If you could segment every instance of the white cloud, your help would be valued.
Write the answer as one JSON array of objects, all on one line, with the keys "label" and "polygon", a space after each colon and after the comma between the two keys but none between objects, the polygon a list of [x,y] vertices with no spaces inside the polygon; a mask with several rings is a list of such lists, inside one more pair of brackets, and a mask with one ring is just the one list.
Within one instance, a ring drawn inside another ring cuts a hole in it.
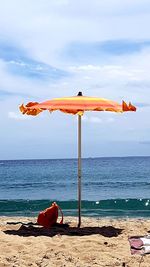
[{"label": "white cloud", "polygon": [[107,122],[110,122],[111,123],[115,121],[115,119],[113,118],[109,118],[108,117]]},{"label": "white cloud", "polygon": [[[80,62],[74,63],[72,59],[68,58],[62,53],[68,45],[73,42],[98,42],[117,39],[138,40],[150,40],[150,34],[149,28],[150,20],[150,2],[147,0],[122,0],[109,0],[103,1],[95,0],[71,1],[67,0],[51,1],[33,0],[29,1],[23,0],[6,0],[0,2],[0,35],[4,40],[25,51],[28,57],[33,59],[71,72],[71,76],[55,82],[49,81],[32,80],[28,77],[22,77],[8,72],[8,64],[25,64],[14,59],[8,63],[0,60],[0,87],[1,91],[11,92],[12,96],[6,96],[5,100],[1,101],[2,115],[0,118],[4,138],[8,139],[11,124],[17,142],[20,135],[21,141],[26,139],[25,128],[22,123],[19,129],[20,122],[15,124],[17,128],[14,129],[14,120],[25,120],[30,118],[14,111],[22,102],[35,101],[43,101],[55,97],[76,95],[79,91],[83,91],[84,95],[98,96],[118,101],[120,104],[122,99],[129,101],[140,103],[150,103],[150,90],[149,92],[150,78],[149,72],[150,66],[150,49],[144,49],[139,53],[122,56],[114,56],[102,61],[102,58],[91,58],[89,63],[85,64]],[[137,113],[130,113],[118,115],[116,120],[115,115],[100,115],[83,116],[83,121],[88,122],[86,126],[91,123],[108,125],[107,130],[103,126],[103,134],[101,138],[121,140],[147,140],[150,133],[149,124],[149,108],[143,108],[142,111],[137,110]],[[53,130],[60,125],[53,115],[51,121],[51,127],[48,133],[50,143],[55,138]],[[32,119],[30,125],[31,126],[29,135],[32,137],[35,126],[37,138],[42,139],[38,131],[40,126],[38,120]],[[67,129],[70,143],[73,143],[73,139],[74,129],[69,131],[65,124],[63,131],[62,138],[65,139]],[[43,121],[41,116],[42,128],[48,131],[49,127],[47,117]],[[61,116],[61,126],[69,117]],[[134,125],[134,129],[129,135],[127,129],[131,129]],[[108,131],[109,127],[115,128],[114,131]],[[14,139],[9,136],[13,146]],[[60,126],[58,133],[62,131]]]},{"label": "white cloud", "polygon": [[58,66],[65,65],[66,59],[59,61],[59,53],[67,44],[73,41],[95,42],[109,39],[128,38],[135,39],[150,38],[150,34],[148,29],[150,5],[148,0],[138,1],[140,0],[128,1],[124,0],[124,1],[115,0],[99,1],[96,0],[92,1],[51,1],[45,0],[44,3],[40,0],[38,2],[34,0],[29,1],[21,0],[23,1],[15,0],[12,1],[6,0],[0,3],[0,33],[5,39],[23,47],[32,56],[37,59],[42,60],[47,63],[55,64]]},{"label": "white cloud", "polygon": [[25,115],[20,114],[22,113],[10,111],[8,113],[8,118],[16,120],[20,120],[18,121],[22,120],[26,120],[31,118],[30,117]]},{"label": "white cloud", "polygon": [[[92,75],[98,76],[102,76],[104,80],[105,78],[107,81],[109,77],[110,78],[114,80],[120,78],[122,78],[130,80],[135,80],[140,79],[139,76],[144,72],[143,70],[139,68],[139,69],[133,67],[120,65],[82,65],[78,66],[70,67],[70,71],[71,70],[76,73],[87,74],[85,77],[92,79]],[[87,75],[91,75],[91,77],[89,76]]]},{"label": "white cloud", "polygon": [[83,121],[92,123],[101,124],[102,123],[102,119],[96,116],[91,116],[89,117],[85,115],[83,115],[82,119]]},{"label": "white cloud", "polygon": [[99,123],[97,124],[101,123],[100,124],[102,123],[102,119],[99,119],[101,118],[94,116],[96,117],[90,117],[89,121],[93,123]]},{"label": "white cloud", "polygon": [[103,112],[101,113],[103,113],[101,117],[103,117],[103,119],[98,116],[88,116],[84,114],[82,118],[83,121],[86,122],[98,124],[107,123],[111,123],[115,121],[115,118],[111,117],[109,117],[105,114],[106,115],[105,117]]}]

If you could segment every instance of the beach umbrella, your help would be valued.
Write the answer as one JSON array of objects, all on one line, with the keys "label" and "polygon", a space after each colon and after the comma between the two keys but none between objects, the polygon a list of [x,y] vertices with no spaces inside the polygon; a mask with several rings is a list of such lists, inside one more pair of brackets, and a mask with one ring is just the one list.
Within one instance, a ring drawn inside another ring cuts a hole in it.
[{"label": "beach umbrella", "polygon": [[79,91],[78,96],[57,98],[40,103],[34,102],[29,102],[28,104],[24,105],[23,104],[19,107],[22,114],[32,115],[35,116],[44,111],[45,110],[47,110],[51,112],[58,110],[62,112],[71,114],[78,115],[78,227],[80,227],[81,223],[81,118],[85,111],[105,111],[116,112],[121,113],[127,111],[136,111],[136,109],[131,103],[127,104],[123,101],[122,100],[122,104],[118,104],[118,103],[111,100],[106,99],[102,98],[92,97],[83,96],[81,91],[80,93]]}]

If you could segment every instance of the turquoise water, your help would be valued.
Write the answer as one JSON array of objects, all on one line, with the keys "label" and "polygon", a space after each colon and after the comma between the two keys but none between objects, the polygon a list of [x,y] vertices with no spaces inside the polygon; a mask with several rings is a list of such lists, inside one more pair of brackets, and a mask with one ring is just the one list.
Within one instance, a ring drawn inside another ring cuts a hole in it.
[{"label": "turquoise water", "polygon": [[[37,215],[39,211],[49,206],[53,200],[58,202],[62,208],[65,215],[77,215],[76,211],[77,207],[77,160],[73,159],[59,159],[55,160],[26,160],[0,161],[0,215],[24,215],[28,216]],[[82,214],[86,216],[111,216],[146,217],[150,217],[150,157],[127,157],[125,158],[91,158],[82,160]]]}]

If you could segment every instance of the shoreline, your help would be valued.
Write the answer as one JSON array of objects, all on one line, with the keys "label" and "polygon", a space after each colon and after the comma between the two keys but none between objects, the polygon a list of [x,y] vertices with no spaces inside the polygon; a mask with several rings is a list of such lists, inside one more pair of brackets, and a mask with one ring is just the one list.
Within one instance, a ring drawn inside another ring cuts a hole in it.
[{"label": "shoreline", "polygon": [[[127,218],[134,219],[145,219],[143,218],[150,219],[150,208],[149,210],[150,198],[115,198],[113,199],[89,200],[82,200],[82,208],[81,212],[83,217],[106,218],[106,219],[113,218],[117,219],[121,218],[122,219]],[[48,207],[55,201],[61,208],[65,216],[78,216],[78,200],[62,200],[62,201],[54,199],[10,199],[6,199],[4,200],[0,200],[0,216],[24,216],[29,217],[38,216],[39,212],[46,209]]]},{"label": "shoreline", "polygon": [[[82,219],[91,219],[98,221],[102,220],[111,221],[141,221],[139,220],[146,221],[150,221],[150,216],[131,216],[133,217],[129,216],[114,216],[110,215],[104,216],[103,215],[101,216],[95,215],[97,216],[85,215],[81,215]],[[21,215],[17,214],[13,215],[6,215],[0,214],[0,222],[2,218],[6,219],[13,218],[22,218],[26,220],[33,221],[31,220],[36,220],[40,211],[34,215]],[[78,216],[70,215],[68,215],[64,214],[64,217],[67,218],[71,218],[71,221],[74,218],[78,218]]]},{"label": "shoreline", "polygon": [[[29,227],[21,223],[36,222],[36,217],[23,217],[25,216],[16,217],[0,216],[0,267],[19,266],[23,267],[30,266],[38,266],[42,267],[46,266],[53,267],[65,267],[74,267],[72,266],[85,267],[100,266],[107,267],[120,266],[137,267],[142,257],[138,255],[131,255],[128,239],[131,236],[137,236],[146,235],[150,229],[150,219],[144,218],[116,218],[96,218],[82,217],[82,224],[80,229],[77,228],[77,217],[64,216],[64,223],[70,224],[68,229],[53,227],[48,230],[43,230],[38,226],[33,226]],[[150,266],[150,256],[146,255],[142,263],[142,267],[146,266]],[[21,222],[18,224],[7,224],[7,222]]]}]

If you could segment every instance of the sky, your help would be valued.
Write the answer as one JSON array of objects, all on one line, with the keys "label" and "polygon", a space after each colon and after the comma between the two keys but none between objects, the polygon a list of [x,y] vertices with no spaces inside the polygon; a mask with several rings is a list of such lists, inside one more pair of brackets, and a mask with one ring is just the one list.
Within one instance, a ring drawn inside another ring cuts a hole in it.
[{"label": "sky", "polygon": [[119,114],[108,112],[86,112],[82,118],[82,157],[138,156],[150,156],[150,124],[149,120],[150,108],[150,33],[149,29],[150,21],[150,0],[107,0],[103,1],[97,0],[73,0],[4,0],[0,0],[0,156],[0,160],[19,159],[66,158],[77,158],[77,117],[57,112],[51,114],[47,111],[36,117],[22,115],[19,110],[19,105],[32,101],[40,102],[57,97],[74,96],[81,90],[83,95],[107,98],[121,103],[123,99],[127,104],[130,100],[137,108],[137,112],[130,112]]}]

